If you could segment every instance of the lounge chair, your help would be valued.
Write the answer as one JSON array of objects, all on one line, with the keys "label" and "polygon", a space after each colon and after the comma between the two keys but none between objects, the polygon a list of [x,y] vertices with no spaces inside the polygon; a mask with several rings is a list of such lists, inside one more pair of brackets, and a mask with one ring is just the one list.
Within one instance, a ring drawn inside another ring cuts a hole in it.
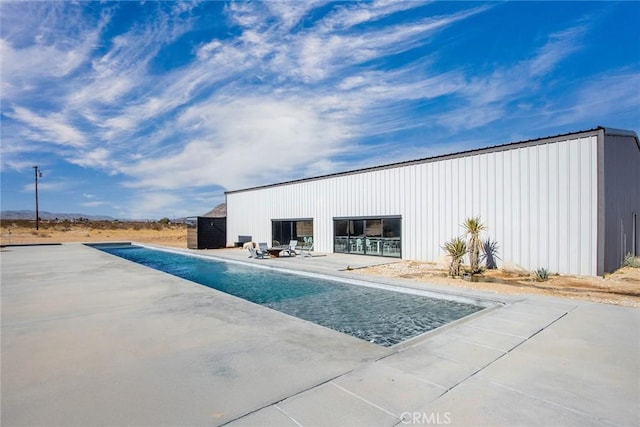
[{"label": "lounge chair", "polygon": [[269,254],[267,250],[266,252],[266,242],[265,245],[265,250],[262,250],[262,248],[258,248],[258,249],[254,248],[252,245],[247,248],[250,253],[250,258],[261,259],[268,258]]},{"label": "lounge chair", "polygon": [[295,250],[296,247],[298,242],[297,240],[291,240],[288,248],[284,248],[282,251],[281,256],[295,256],[298,254]]},{"label": "lounge chair", "polygon": [[255,249],[252,245],[248,245],[247,248],[250,254],[249,258],[256,258],[258,257],[257,253]]}]

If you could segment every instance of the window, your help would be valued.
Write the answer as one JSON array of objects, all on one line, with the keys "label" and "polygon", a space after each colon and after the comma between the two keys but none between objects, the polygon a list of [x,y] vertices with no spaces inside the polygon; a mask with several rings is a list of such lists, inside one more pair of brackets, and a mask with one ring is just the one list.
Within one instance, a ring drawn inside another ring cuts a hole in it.
[{"label": "window", "polygon": [[377,218],[346,218],[334,219],[334,252],[393,257],[401,257],[401,217],[379,217]]},{"label": "window", "polygon": [[299,219],[297,220],[272,220],[272,246],[276,247],[283,245],[288,245],[291,240],[297,240],[301,246],[313,241],[313,219]]}]

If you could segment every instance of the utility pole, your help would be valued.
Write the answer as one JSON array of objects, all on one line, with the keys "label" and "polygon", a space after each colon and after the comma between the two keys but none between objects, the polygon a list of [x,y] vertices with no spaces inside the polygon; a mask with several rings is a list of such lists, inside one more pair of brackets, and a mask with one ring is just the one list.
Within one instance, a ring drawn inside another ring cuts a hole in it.
[{"label": "utility pole", "polygon": [[35,201],[36,211],[35,209],[36,215],[36,230],[39,230],[39,214],[38,193],[38,179],[42,177],[42,173],[39,171],[39,167],[36,165],[37,166],[33,166],[34,170],[35,186]]}]

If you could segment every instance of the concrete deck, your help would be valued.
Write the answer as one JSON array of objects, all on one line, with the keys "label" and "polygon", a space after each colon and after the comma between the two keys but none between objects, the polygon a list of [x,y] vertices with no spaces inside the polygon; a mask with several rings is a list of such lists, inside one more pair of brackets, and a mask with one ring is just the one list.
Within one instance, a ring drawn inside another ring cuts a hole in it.
[{"label": "concrete deck", "polygon": [[[502,301],[504,305],[397,347],[386,349],[78,244],[57,246],[4,248],[1,253],[2,279],[2,372],[1,425],[146,425],[321,426],[459,425],[638,425],[640,421],[640,310],[615,306],[536,296],[512,297],[454,289],[451,294]],[[354,275],[344,269],[392,260],[331,254],[324,257],[258,260],[248,260],[241,249],[200,252],[251,263],[347,277]],[[380,284],[436,289],[408,281],[371,278]]]}]

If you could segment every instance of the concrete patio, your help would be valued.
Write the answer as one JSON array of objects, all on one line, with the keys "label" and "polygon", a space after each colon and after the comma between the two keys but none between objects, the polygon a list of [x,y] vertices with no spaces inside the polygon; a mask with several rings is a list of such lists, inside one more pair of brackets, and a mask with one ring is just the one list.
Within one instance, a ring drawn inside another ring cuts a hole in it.
[{"label": "concrete patio", "polygon": [[[2,378],[1,425],[195,425],[272,426],[517,425],[638,425],[640,421],[640,309],[537,296],[511,296],[453,289],[448,294],[502,302],[498,306],[394,348],[384,348],[78,244],[56,246],[10,247],[2,249]],[[197,251],[197,253],[256,265],[353,278],[347,268],[394,261],[381,258],[330,254],[308,258],[248,260],[246,250]],[[442,292],[442,288],[406,281],[370,277],[373,283]]]}]

